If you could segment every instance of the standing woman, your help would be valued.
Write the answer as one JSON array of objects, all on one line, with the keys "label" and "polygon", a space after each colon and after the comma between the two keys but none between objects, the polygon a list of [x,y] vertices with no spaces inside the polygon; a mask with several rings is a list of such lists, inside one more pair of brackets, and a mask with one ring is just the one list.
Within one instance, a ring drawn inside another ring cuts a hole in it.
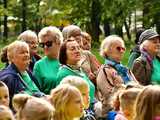
[{"label": "standing woman", "polygon": [[90,103],[92,104],[94,101],[95,86],[94,85],[83,71],[81,67],[82,66],[78,66],[80,65],[78,64],[81,59],[81,54],[80,50],[81,50],[79,45],[75,40],[74,38],[69,38],[71,39],[67,39],[62,45],[60,51],[59,59],[61,64],[62,64],[62,66],[59,71],[57,75],[57,86],[60,83],[63,78],[69,75],[78,76],[84,78],[84,80],[86,80],[89,86]]},{"label": "standing woman", "polygon": [[114,92],[120,88],[125,84],[132,80],[135,80],[134,76],[131,73],[127,68],[120,63],[123,57],[125,50],[125,45],[123,39],[115,35],[112,35],[107,37],[102,41],[101,46],[101,54],[105,59],[105,64],[101,66],[97,78],[97,87],[101,94],[102,99],[102,117],[105,118],[106,118],[107,112],[111,110],[113,109],[109,103],[111,97],[114,93]]},{"label": "standing woman", "polygon": [[40,85],[40,88],[44,93],[49,94],[51,89],[56,87],[56,78],[58,70],[59,70],[60,64],[58,59],[60,47],[63,39],[62,35],[59,29],[55,27],[51,26],[50,27],[46,27],[41,30],[38,35],[40,42],[40,46],[43,48],[45,56],[35,64],[34,68],[33,73],[36,77]]}]

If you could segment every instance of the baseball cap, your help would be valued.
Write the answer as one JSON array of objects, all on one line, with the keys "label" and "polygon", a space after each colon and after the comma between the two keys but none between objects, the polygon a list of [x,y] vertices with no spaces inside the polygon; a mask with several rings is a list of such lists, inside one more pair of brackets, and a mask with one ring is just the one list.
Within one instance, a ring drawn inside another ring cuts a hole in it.
[{"label": "baseball cap", "polygon": [[140,44],[144,42],[145,40],[149,40],[155,37],[159,37],[160,36],[157,32],[152,30],[153,29],[148,29],[143,32],[141,34],[139,38],[139,42]]}]

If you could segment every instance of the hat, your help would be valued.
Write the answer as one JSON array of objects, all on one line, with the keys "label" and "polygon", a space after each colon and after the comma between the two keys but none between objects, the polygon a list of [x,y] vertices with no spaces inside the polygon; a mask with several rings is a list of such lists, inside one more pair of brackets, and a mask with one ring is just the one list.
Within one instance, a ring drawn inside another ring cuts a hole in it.
[{"label": "hat", "polygon": [[141,34],[139,38],[139,42],[140,44],[144,42],[145,40],[149,40],[155,37],[156,37],[160,36],[157,32],[152,30],[153,29],[148,29],[143,32]]}]

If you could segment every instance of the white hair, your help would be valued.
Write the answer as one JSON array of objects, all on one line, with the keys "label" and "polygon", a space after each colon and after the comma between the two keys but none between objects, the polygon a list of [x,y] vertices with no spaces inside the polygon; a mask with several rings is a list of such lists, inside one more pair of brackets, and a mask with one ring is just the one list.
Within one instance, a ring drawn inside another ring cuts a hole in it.
[{"label": "white hair", "polygon": [[107,37],[102,41],[100,48],[100,54],[104,57],[106,57],[106,55],[109,51],[112,46],[115,42],[120,41],[124,43],[124,42],[121,37],[120,37],[116,35],[111,35]]},{"label": "white hair", "polygon": [[40,41],[42,41],[42,40],[44,36],[55,36],[56,38],[55,42],[57,40],[59,40],[62,44],[63,40],[63,37],[61,32],[57,27],[53,26],[48,26],[50,27],[45,27],[39,32],[38,36]]}]

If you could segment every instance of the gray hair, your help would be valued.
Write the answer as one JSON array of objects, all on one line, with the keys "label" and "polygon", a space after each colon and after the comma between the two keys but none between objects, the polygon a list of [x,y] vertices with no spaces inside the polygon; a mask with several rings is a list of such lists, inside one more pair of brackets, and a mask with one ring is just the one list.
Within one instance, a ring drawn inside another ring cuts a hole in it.
[{"label": "gray hair", "polygon": [[30,38],[34,38],[38,40],[38,38],[35,32],[34,32],[30,30],[27,30],[23,32],[18,36],[18,40],[22,40],[25,41],[25,42],[30,40]]},{"label": "gray hair", "polygon": [[56,38],[55,41],[59,40],[62,44],[63,40],[63,37],[61,32],[57,27],[53,26],[48,26],[50,27],[45,27],[39,32],[38,36],[40,41],[42,41],[43,37],[48,36],[54,36]]},{"label": "gray hair", "polygon": [[80,27],[79,27],[75,25],[71,25],[64,27],[64,29],[62,31],[62,35],[63,33],[64,40],[70,38],[72,36],[70,36],[73,31],[76,30],[80,30],[81,31]]},{"label": "gray hair", "polygon": [[114,43],[118,41],[122,41],[124,44],[124,42],[121,37],[120,37],[116,35],[111,35],[107,37],[102,41],[100,48],[100,55],[104,57],[106,57],[106,55],[109,51]]},{"label": "gray hair", "polygon": [[29,47],[27,43],[26,42],[15,40],[17,41],[15,41],[8,45],[7,52],[7,56],[9,61],[12,61],[13,57],[17,54],[17,51],[21,48],[26,47],[29,51]]}]

